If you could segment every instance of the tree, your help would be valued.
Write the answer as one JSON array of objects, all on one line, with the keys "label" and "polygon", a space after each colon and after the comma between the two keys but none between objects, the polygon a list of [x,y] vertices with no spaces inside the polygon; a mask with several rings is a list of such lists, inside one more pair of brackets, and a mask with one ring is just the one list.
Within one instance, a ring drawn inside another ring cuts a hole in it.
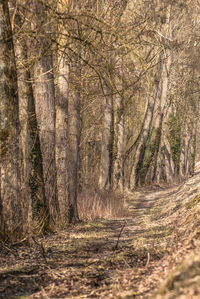
[{"label": "tree", "polygon": [[41,2],[36,2],[31,5],[33,15],[31,21],[31,28],[32,32],[37,32],[37,38],[32,38],[29,44],[29,56],[31,52],[33,55],[29,57],[33,62],[32,70],[33,80],[33,88],[35,107],[39,136],[42,159],[44,183],[46,206],[48,210],[47,213],[49,216],[50,223],[53,228],[59,220],[59,208],[57,196],[56,162],[55,159],[55,93],[54,84],[53,65],[51,37],[51,27],[48,22],[43,23],[46,15],[46,6]]},{"label": "tree", "polygon": [[0,150],[0,195],[1,233],[8,238],[12,237],[12,235],[21,235],[22,231],[22,215],[20,197],[20,183],[19,160],[19,115],[18,106],[17,83],[17,78],[13,44],[13,39],[8,5],[8,1],[1,0],[0,3],[0,139],[1,143]]}]

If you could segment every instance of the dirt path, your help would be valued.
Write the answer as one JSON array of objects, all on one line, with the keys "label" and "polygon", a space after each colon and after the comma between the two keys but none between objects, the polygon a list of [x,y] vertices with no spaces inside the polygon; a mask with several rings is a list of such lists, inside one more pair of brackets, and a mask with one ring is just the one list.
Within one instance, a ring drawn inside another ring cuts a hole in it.
[{"label": "dirt path", "polygon": [[[184,184],[172,188],[155,190],[141,190],[129,195],[126,200],[128,215],[122,219],[108,220],[100,220],[95,222],[81,223],[64,231],[53,234],[33,241],[31,245],[17,244],[10,247],[3,244],[0,253],[0,298],[71,298],[149,298],[151,294],[166,270],[174,263],[174,259],[169,259],[173,255],[174,247],[179,252],[178,245],[180,232],[177,220],[179,215],[199,190],[199,179],[197,175]],[[183,200],[183,196],[190,198]]]}]

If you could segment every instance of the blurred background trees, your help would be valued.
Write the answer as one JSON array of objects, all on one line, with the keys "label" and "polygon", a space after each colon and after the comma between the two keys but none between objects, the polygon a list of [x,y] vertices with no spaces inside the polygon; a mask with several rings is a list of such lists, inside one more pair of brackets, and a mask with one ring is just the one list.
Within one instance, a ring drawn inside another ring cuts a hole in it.
[{"label": "blurred background trees", "polygon": [[133,190],[137,187],[149,185],[165,185],[180,181],[193,174],[195,167],[200,158],[199,138],[200,134],[199,113],[199,10],[198,1],[142,0],[138,1],[122,0],[112,0],[74,1],[66,0],[49,1],[0,0],[0,108],[0,192],[1,238],[14,238],[64,226],[69,223],[78,221],[81,205],[76,201],[80,199],[86,207],[90,197],[106,198],[106,191],[121,194],[127,190]]}]

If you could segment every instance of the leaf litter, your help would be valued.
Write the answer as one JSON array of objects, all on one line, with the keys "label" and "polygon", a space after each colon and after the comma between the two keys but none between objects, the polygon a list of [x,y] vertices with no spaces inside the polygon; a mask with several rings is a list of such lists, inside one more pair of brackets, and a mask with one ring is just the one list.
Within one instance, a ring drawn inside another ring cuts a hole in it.
[{"label": "leaf litter", "polygon": [[200,176],[195,175],[183,184],[171,187],[148,189],[141,189],[134,193],[126,195],[127,215],[123,217],[114,219],[99,219],[95,221],[85,222],[69,226],[64,230],[52,234],[36,237],[29,243],[23,242],[16,244],[1,244],[0,255],[0,298],[4,299],[43,298],[123,298],[188,298],[200,298],[200,256],[199,252],[200,238],[200,221],[199,216],[200,204],[198,198],[200,191]]}]

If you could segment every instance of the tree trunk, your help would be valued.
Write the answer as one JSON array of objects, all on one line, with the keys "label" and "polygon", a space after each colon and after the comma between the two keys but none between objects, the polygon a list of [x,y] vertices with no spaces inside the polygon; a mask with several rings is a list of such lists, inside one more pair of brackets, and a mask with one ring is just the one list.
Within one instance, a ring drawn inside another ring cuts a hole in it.
[{"label": "tree trunk", "polygon": [[[68,216],[68,202],[69,196],[68,179],[68,161],[69,159],[67,150],[68,148],[68,123],[67,125],[68,117],[68,107],[69,85],[69,59],[66,52],[67,34],[67,24],[62,22],[57,26],[58,34],[58,42],[57,49],[56,62],[55,69],[57,69],[56,76],[56,82],[57,80],[56,89],[56,141],[55,147],[56,155],[57,184],[58,195],[58,199],[60,215],[60,225],[64,225],[64,224],[69,222]],[[60,13],[64,13],[68,6],[68,3],[57,3],[57,8]]]},{"label": "tree trunk", "polygon": [[182,178],[184,178],[188,177],[191,173],[190,174],[191,168],[191,156],[192,148],[194,137],[194,129],[190,128],[186,128],[188,127],[186,126],[185,125],[185,129],[183,134],[182,132],[181,154],[180,152],[180,169],[179,173]]},{"label": "tree trunk", "polygon": [[68,186],[67,184],[68,192],[68,220],[70,223],[78,220],[77,200],[78,182],[79,157],[80,135],[80,103],[81,87],[80,83],[81,77],[81,63],[78,57],[73,57],[70,66],[70,89],[68,103],[68,123],[69,127],[68,128],[69,132],[68,163]]},{"label": "tree trunk", "polygon": [[162,72],[162,63],[159,56],[158,64],[158,68],[155,77],[153,95],[150,95],[145,115],[143,124],[140,135],[139,140],[136,151],[133,165],[130,177],[130,189],[134,189],[138,184],[139,180],[140,171],[144,157],[145,153],[146,146],[148,139],[151,127],[151,125],[153,117],[156,100],[159,96],[160,88],[160,76]]},{"label": "tree trunk", "polygon": [[19,161],[19,118],[18,107],[17,84],[17,80],[15,60],[13,46],[12,32],[11,28],[8,4],[8,1],[2,0],[0,2],[0,214],[1,218],[0,229],[1,227],[0,237],[6,235],[10,238],[12,233],[16,236],[22,234],[22,220],[20,196],[20,184]]},{"label": "tree trunk", "polygon": [[[143,182],[149,181],[147,182],[149,183],[153,181],[156,182],[160,181],[161,177],[167,177],[174,167],[169,143],[166,138],[165,134],[163,131],[163,123],[166,117],[165,113],[167,102],[167,97],[169,76],[169,72],[171,64],[171,53],[169,49],[164,49],[160,57],[160,71],[158,76],[157,83],[159,81],[158,85],[157,90],[158,91],[156,95],[157,101],[155,104],[155,111],[158,113],[155,117],[155,122],[154,126],[152,130],[152,136],[150,141],[153,146],[152,153],[149,161],[146,167],[145,174],[143,178]],[[140,172],[145,154],[145,152],[148,136],[150,131],[150,127],[145,134],[145,142],[142,143],[144,147],[140,146],[139,147],[136,152],[135,163],[137,163],[135,168],[133,168],[134,173],[133,178],[135,177],[135,182],[136,187],[140,178]],[[167,37],[171,35],[171,8],[167,8],[166,17],[166,22],[163,27],[163,32]],[[162,44],[165,42],[161,40]],[[138,155],[140,158],[139,160]],[[170,161],[167,160],[170,159]]]},{"label": "tree trunk", "polygon": [[123,191],[124,185],[124,108],[122,90],[123,86],[122,85],[122,59],[118,57],[119,59],[119,66],[118,64],[117,70],[119,74],[119,76],[116,81],[117,91],[116,96],[115,94],[113,98],[114,112],[114,150],[113,148],[114,155],[113,160],[114,158],[113,177],[113,186],[114,190],[118,189],[121,193]]},{"label": "tree trunk", "polygon": [[111,188],[111,184],[112,162],[112,157],[113,135],[113,131],[112,133],[113,125],[113,97],[111,92],[111,88],[108,87],[107,83],[104,83],[103,88],[104,96],[103,115],[103,119],[102,124],[103,122],[102,133],[101,151],[100,168],[99,183],[99,187],[102,191],[102,189],[108,190]]},{"label": "tree trunk", "polygon": [[52,226],[55,226],[58,220],[58,210],[57,193],[56,174],[55,151],[55,114],[54,81],[52,71],[53,68],[52,57],[49,55],[40,58],[33,66],[34,82],[33,88],[37,121],[38,126],[39,130],[39,137],[42,156],[43,168],[44,181],[45,187],[45,194],[46,200],[48,204],[48,210],[50,218],[50,222]]},{"label": "tree trunk", "polygon": [[27,60],[26,51],[26,47],[25,43],[21,40],[15,39],[15,45],[14,43],[16,57],[18,80],[18,86],[19,108],[20,136],[20,154],[21,166],[20,170],[21,180],[21,194],[22,202],[23,222],[24,232],[31,233],[32,229],[32,200],[30,184],[31,175],[32,169],[31,156],[31,152],[34,145],[31,136],[31,127],[30,118],[34,116],[33,105],[33,97],[32,92],[31,85],[32,84],[28,83],[30,79],[30,75],[26,68],[24,69],[23,61]]}]

